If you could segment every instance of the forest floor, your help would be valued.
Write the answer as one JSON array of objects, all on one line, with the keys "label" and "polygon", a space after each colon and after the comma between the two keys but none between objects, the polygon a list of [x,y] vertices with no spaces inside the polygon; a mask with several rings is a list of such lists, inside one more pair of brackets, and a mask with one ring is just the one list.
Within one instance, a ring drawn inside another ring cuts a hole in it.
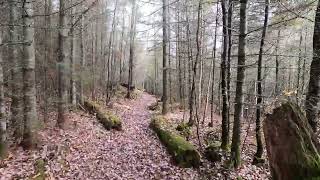
[{"label": "forest floor", "polygon": [[[138,98],[134,100],[118,99],[112,104],[112,111],[122,118],[123,126],[123,131],[107,131],[100,125],[94,117],[84,112],[78,111],[68,113],[67,127],[63,130],[59,129],[54,126],[54,121],[57,117],[54,113],[50,115],[52,119],[40,133],[39,136],[40,140],[39,149],[31,151],[24,151],[20,148],[11,148],[9,157],[0,163],[0,180],[15,179],[23,179],[36,178],[38,174],[35,171],[35,162],[39,159],[44,159],[46,163],[46,173],[47,179],[153,179],[234,179],[240,176],[244,179],[265,179],[269,177],[269,173],[266,165],[259,167],[252,166],[246,158],[244,165],[240,169],[235,171],[227,170],[220,164],[212,164],[204,160],[200,169],[185,169],[175,166],[172,162],[168,153],[157,137],[149,127],[152,112],[148,111],[147,107],[151,104],[156,101],[156,98],[146,93],[141,93]],[[167,115],[177,123],[183,113],[179,112],[175,112]],[[194,134],[191,141],[197,144],[197,140]],[[252,150],[252,148],[249,144],[248,148]],[[216,120],[219,121],[218,115]]]}]

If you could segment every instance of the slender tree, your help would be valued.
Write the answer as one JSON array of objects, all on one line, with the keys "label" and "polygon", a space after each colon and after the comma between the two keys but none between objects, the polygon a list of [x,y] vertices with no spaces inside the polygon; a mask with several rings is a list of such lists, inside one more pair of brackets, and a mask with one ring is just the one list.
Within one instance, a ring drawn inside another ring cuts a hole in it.
[{"label": "slender tree", "polygon": [[227,150],[227,149],[229,145],[229,117],[229,106],[227,98],[228,98],[227,87],[227,80],[226,82],[227,76],[227,59],[228,39],[227,23],[226,6],[227,0],[222,0],[221,3],[222,12],[223,32],[223,45],[222,49],[221,66],[221,84],[222,104],[222,127],[221,142],[222,140],[221,148],[225,150]]},{"label": "slender tree", "polygon": [[234,117],[233,131],[231,151],[231,159],[232,165],[236,168],[240,166],[241,162],[240,152],[241,136],[241,117],[243,102],[243,83],[245,76],[245,68],[246,54],[246,50],[247,16],[247,4],[248,0],[240,0],[240,30],[239,34],[238,55],[237,80],[236,85],[235,110]]},{"label": "slender tree", "polygon": [[168,101],[167,93],[168,89],[167,88],[167,69],[168,71],[167,62],[167,25],[167,0],[163,0],[163,21],[163,25],[162,23],[163,29],[163,50],[163,89],[162,102],[163,100],[162,109],[162,114],[167,114],[168,110],[168,104],[167,99]]},{"label": "slender tree", "polygon": [[137,1],[133,0],[132,5],[131,23],[130,32],[130,48],[129,65],[128,82],[127,94],[127,98],[131,98],[131,94],[133,83],[133,65],[135,45],[135,22],[136,2]]},{"label": "slender tree", "polygon": [[[5,107],[4,90],[4,83],[3,64],[3,52],[2,54],[3,49],[1,47],[0,50],[0,159],[2,159],[6,157],[7,153],[7,125],[5,113]],[[2,37],[3,35],[2,30],[1,28],[0,35],[0,44],[2,44]]]},{"label": "slender tree", "polygon": [[262,88],[262,68],[263,54],[265,41],[267,30],[269,14],[269,0],[265,0],[265,10],[264,15],[265,13],[263,29],[260,43],[260,47],[258,60],[257,77],[257,87],[256,114],[256,133],[257,149],[253,162],[254,164],[260,162],[260,159],[262,159],[263,149],[262,137],[261,126],[261,112],[263,99],[262,96],[263,95]]},{"label": "slender tree", "polygon": [[66,4],[65,0],[59,0],[60,4],[59,9],[59,24],[58,45],[58,63],[57,61],[58,68],[58,99],[59,97],[58,104],[58,117],[57,126],[61,128],[65,127],[64,126],[66,116],[65,118],[66,103],[67,103],[66,99],[67,95],[66,82],[66,73],[67,51],[67,45],[68,31],[67,27],[66,10]]}]

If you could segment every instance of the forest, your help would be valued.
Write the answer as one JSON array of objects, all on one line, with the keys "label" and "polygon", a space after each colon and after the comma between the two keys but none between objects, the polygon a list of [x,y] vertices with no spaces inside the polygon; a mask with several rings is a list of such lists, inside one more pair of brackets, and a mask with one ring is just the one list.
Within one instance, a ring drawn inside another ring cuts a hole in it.
[{"label": "forest", "polygon": [[319,128],[320,74],[320,0],[123,0],[0,0],[0,180],[27,179],[33,180],[60,179],[146,179],[220,180],[224,179],[247,180],[269,179],[280,180],[303,180],[320,179],[320,132]]}]

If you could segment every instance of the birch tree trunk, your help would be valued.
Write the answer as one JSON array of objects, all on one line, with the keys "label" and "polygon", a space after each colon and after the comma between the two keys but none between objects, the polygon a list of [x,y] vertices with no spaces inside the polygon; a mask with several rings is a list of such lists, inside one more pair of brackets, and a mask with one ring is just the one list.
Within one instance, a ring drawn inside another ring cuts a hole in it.
[{"label": "birch tree trunk", "polygon": [[23,52],[23,93],[24,99],[23,97],[24,103],[24,129],[22,145],[24,148],[29,149],[34,147],[36,143],[36,130],[39,125],[37,113],[36,108],[36,92],[35,83],[36,85],[35,76],[35,59],[34,36],[34,28],[31,28],[34,26],[33,13],[33,4],[32,0],[25,0],[22,7],[23,23],[23,37],[24,41]]}]

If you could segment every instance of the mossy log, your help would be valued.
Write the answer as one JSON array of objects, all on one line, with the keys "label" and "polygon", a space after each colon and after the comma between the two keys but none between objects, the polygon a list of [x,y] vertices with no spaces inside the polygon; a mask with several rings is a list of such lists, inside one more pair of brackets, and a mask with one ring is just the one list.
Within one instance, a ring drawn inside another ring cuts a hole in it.
[{"label": "mossy log", "polygon": [[115,115],[108,111],[102,110],[102,109],[97,103],[87,100],[84,101],[84,106],[91,114],[95,114],[100,123],[108,130],[114,129],[120,131],[122,128],[122,123],[119,117]]},{"label": "mossy log", "polygon": [[199,153],[193,145],[182,137],[169,130],[166,126],[166,120],[164,117],[160,116],[155,116],[152,120],[150,125],[152,129],[156,132],[160,140],[166,147],[168,151],[172,156],[174,161],[176,162],[178,166],[187,168],[192,167],[199,167],[200,163],[200,155]]},{"label": "mossy log", "polygon": [[272,114],[268,115],[264,123],[264,131],[270,168],[273,179],[282,180],[299,180],[320,179],[320,163],[319,144],[305,116],[299,107],[290,103],[286,103],[274,110]]}]

